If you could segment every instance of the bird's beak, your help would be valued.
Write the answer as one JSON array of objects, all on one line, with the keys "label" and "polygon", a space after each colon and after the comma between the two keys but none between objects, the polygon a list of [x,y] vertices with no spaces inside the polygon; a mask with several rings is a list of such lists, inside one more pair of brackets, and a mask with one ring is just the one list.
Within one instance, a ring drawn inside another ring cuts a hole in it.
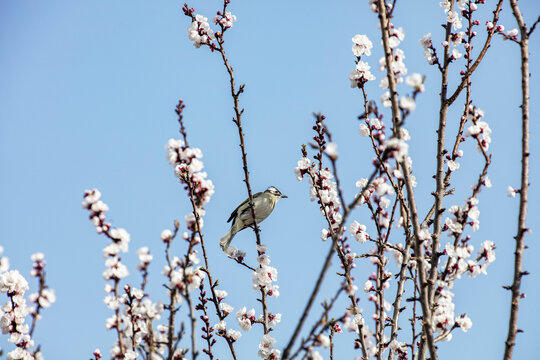
[{"label": "bird's beak", "polygon": [[281,194],[281,198],[288,198],[288,196]]}]

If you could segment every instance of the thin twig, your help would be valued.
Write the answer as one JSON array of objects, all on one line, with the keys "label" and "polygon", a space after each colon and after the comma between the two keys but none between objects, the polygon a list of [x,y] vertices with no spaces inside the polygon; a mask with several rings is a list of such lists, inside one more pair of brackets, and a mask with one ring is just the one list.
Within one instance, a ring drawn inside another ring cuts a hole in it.
[{"label": "thin twig", "polygon": [[496,8],[493,13],[493,18],[491,22],[493,23],[493,28],[488,31],[488,35],[483,47],[480,53],[475,61],[467,73],[462,76],[462,81],[451,96],[447,99],[448,105],[451,105],[457,98],[469,80],[469,79],[472,74],[476,69],[482,60],[485,54],[490,46],[491,40],[494,34],[497,27],[497,23],[499,19],[499,13],[500,13],[503,0],[499,0],[497,4]]}]

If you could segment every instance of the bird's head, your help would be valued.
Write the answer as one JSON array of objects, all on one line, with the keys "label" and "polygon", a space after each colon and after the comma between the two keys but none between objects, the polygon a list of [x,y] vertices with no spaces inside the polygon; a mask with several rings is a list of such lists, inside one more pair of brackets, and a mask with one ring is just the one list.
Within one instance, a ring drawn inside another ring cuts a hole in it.
[{"label": "bird's head", "polygon": [[287,198],[287,196],[282,194],[276,187],[272,186],[271,186],[264,192],[270,194],[278,198]]}]

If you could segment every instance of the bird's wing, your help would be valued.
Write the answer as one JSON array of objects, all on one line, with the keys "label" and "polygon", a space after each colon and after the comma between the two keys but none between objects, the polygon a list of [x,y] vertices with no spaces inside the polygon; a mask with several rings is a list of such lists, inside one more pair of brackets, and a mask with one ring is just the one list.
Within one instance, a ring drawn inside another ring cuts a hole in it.
[{"label": "bird's wing", "polygon": [[[238,214],[239,209],[245,205],[248,204],[249,198],[248,198],[242,202],[231,214],[227,221],[227,223],[236,218]],[[254,198],[261,195],[262,193],[259,192],[259,193],[254,194],[253,197]],[[247,206],[246,209],[249,209],[249,206]]]}]

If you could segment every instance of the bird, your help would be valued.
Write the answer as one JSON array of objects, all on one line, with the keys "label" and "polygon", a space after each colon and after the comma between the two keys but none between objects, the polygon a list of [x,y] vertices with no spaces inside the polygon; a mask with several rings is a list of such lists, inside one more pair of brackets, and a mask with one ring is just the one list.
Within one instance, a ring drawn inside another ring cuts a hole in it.
[{"label": "bird", "polygon": [[[225,236],[220,239],[220,245],[223,251],[226,252],[234,236],[240,231],[253,225],[253,219],[248,198],[237,207],[231,214],[227,221],[227,223],[232,221],[231,227]],[[276,187],[270,186],[266,191],[257,193],[253,195],[253,204],[257,223],[259,223],[266,219],[272,212],[278,200],[282,198],[287,198],[287,196],[282,194]]]}]

